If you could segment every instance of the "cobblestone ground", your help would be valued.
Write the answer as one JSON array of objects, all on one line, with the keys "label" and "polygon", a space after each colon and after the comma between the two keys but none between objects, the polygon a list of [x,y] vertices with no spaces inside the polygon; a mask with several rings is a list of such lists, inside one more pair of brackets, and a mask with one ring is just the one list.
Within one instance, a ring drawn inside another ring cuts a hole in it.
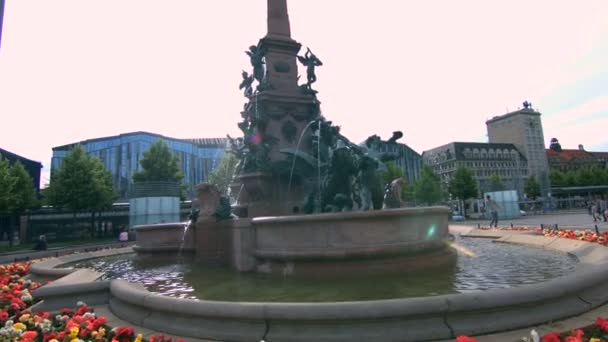
[{"label": "cobblestone ground", "polygon": [[[586,213],[565,213],[563,214],[551,214],[528,216],[515,219],[505,220],[499,221],[498,225],[503,227],[510,226],[511,223],[516,226],[540,226],[541,224],[553,226],[557,224],[559,228],[584,228],[593,229],[596,224],[601,231],[608,231],[608,222],[594,222],[592,216]],[[450,222],[451,225],[465,225],[476,226],[479,224],[483,227],[487,227],[489,223],[489,220],[466,220],[468,221],[454,222]]]}]

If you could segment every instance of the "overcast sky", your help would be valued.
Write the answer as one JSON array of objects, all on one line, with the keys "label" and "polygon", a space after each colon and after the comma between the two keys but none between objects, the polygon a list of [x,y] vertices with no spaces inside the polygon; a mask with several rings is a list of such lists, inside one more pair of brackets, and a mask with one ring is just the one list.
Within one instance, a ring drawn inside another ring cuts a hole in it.
[{"label": "overcast sky", "polygon": [[[419,152],[453,141],[487,141],[485,120],[518,108],[527,99],[542,113],[546,144],[552,136],[559,139],[563,148],[574,148],[583,143],[588,150],[608,150],[608,0],[592,0],[577,2],[556,0],[507,1],[311,0],[288,0],[293,38],[312,50],[325,64],[318,70],[316,87],[324,115],[338,125],[350,140],[359,141],[374,133],[387,139],[395,129],[405,132],[401,141]],[[238,89],[242,69],[251,70],[244,50],[266,34],[266,1],[262,0],[87,0],[6,0],[0,59],[0,147],[45,164],[43,183],[47,179],[52,147],[87,139],[142,130],[177,138],[239,136],[237,122],[245,99]]]}]

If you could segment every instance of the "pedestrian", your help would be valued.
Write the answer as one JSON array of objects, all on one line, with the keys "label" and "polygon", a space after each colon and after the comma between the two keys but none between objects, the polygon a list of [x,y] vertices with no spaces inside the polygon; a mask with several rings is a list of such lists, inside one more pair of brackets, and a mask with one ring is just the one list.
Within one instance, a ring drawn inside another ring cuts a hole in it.
[{"label": "pedestrian", "polygon": [[486,207],[487,209],[490,213],[491,217],[491,221],[489,226],[492,227],[493,224],[495,228],[497,228],[498,218],[498,211],[499,207],[497,203],[493,200],[492,200],[490,195],[487,195],[486,200]]},{"label": "pedestrian", "polygon": [[608,202],[602,194],[599,205],[600,209],[600,217],[602,217],[604,222],[607,222],[608,220],[606,213],[608,210]]},{"label": "pedestrian", "polygon": [[593,218],[594,222],[597,222],[599,217],[598,213],[599,211],[598,201],[594,200],[591,205],[591,207],[590,212]]},{"label": "pedestrian", "polygon": [[43,233],[43,235],[40,235],[38,240],[34,248],[34,250],[38,250],[40,251],[47,250],[47,244],[46,237]]}]

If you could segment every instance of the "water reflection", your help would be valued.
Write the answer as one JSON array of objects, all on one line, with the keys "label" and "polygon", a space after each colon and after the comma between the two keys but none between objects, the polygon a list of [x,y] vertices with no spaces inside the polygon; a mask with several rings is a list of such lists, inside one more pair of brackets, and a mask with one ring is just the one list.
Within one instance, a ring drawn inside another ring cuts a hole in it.
[{"label": "water reflection", "polygon": [[123,279],[133,282],[140,282],[150,291],[174,297],[232,301],[309,302],[365,300],[428,296],[497,288],[504,288],[543,281],[572,272],[577,261],[564,254],[521,246],[494,243],[488,239],[457,238],[454,242],[458,253],[455,264],[429,270],[394,275],[349,277],[315,279],[251,273],[240,273],[221,267],[197,264],[186,258],[143,258],[132,255],[92,260],[76,264],[77,267],[90,267],[105,273],[104,279]]}]

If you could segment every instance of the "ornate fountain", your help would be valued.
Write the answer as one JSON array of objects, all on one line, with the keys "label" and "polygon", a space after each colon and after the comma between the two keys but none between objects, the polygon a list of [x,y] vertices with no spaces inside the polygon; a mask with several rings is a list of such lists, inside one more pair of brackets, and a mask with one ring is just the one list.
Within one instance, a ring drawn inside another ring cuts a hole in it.
[{"label": "ornate fountain", "polygon": [[[231,190],[236,202],[230,215],[229,202],[210,184],[200,184],[198,198],[194,201],[198,215],[186,231],[181,223],[137,227],[137,252],[141,254],[168,252],[193,253],[199,261],[224,263],[238,270],[290,274],[324,273],[395,272],[441,265],[454,259],[444,246],[448,233],[448,209],[443,207],[399,208],[399,202],[390,209],[382,209],[383,186],[379,174],[379,167],[387,156],[375,153],[373,146],[377,136],[369,137],[366,146],[357,146],[340,134],[340,130],[322,115],[314,84],[317,79],[314,69],[322,65],[321,60],[308,48],[303,55],[298,55],[302,45],[291,38],[286,0],[268,0],[268,33],[245,52],[250,59],[252,72],[243,71],[240,86],[247,100],[241,113],[242,120],[238,125],[244,136],[233,140],[230,136],[231,150],[240,160]],[[299,84],[298,61],[305,67],[306,81]]]}]

